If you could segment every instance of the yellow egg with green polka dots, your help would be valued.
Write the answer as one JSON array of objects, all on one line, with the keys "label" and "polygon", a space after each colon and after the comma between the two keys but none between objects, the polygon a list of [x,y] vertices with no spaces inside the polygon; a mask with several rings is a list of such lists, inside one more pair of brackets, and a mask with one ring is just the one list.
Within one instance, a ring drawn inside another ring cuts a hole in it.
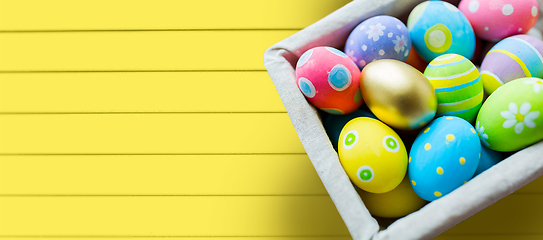
[{"label": "yellow egg with green polka dots", "polygon": [[481,145],[476,132],[471,124],[462,118],[451,116],[443,116],[435,120],[422,130],[413,144],[409,156],[411,160],[408,165],[409,179],[414,190],[417,195],[425,200],[432,201],[444,196],[462,185],[467,181],[472,178],[479,163],[479,156],[481,152]]},{"label": "yellow egg with green polka dots", "polygon": [[364,117],[360,117],[351,120],[346,124],[341,132],[338,145],[339,157],[341,163],[345,171],[353,183],[360,188],[368,192],[375,193],[383,193],[391,191],[399,185],[406,174],[407,168],[407,153],[404,144],[396,133],[389,127],[378,120]]}]

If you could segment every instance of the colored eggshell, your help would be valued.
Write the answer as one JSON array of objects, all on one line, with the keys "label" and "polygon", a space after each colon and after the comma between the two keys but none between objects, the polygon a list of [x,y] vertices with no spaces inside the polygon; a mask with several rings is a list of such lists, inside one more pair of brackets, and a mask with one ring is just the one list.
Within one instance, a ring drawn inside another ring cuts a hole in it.
[{"label": "colored eggshell", "polygon": [[399,218],[418,210],[424,206],[427,202],[419,197],[413,190],[407,176],[406,176],[402,182],[396,188],[389,192],[379,194],[366,192],[358,188],[356,188],[364,204],[370,213],[375,216],[387,218]]},{"label": "colored eggshell", "polygon": [[337,145],[341,131],[347,122],[355,118],[360,117],[367,117],[377,119],[372,113],[364,110],[359,109],[349,114],[343,115],[335,115],[331,114],[327,116],[323,122],[323,125],[330,140],[335,150],[337,150]]},{"label": "colored eggshell", "polygon": [[360,71],[354,62],[346,55],[342,52],[332,47],[316,47],[307,51],[299,58],[296,68],[296,77],[297,85],[308,101],[318,108],[326,112],[333,114],[347,114],[352,112],[359,108],[363,102],[359,87]]},{"label": "colored eggshell", "polygon": [[[478,65],[480,69],[480,67],[484,58],[486,55],[490,50],[493,47],[497,44],[497,42],[493,42],[485,41],[485,42],[482,47],[481,52],[479,56],[478,62],[477,66]],[[486,94],[486,91],[485,92]]]},{"label": "colored eggshell", "polygon": [[432,201],[444,196],[459,187],[472,178],[479,163],[479,154],[481,151],[481,145],[477,134],[471,124],[463,119],[451,116],[445,116],[436,119],[426,128],[422,131],[415,141],[411,149],[409,157],[408,175],[414,190],[418,196],[428,201]]},{"label": "colored eggshell", "polygon": [[481,153],[479,163],[475,172],[474,176],[476,176],[490,168],[502,160],[503,158],[501,153],[490,149],[484,146],[481,146]]},{"label": "colored eggshell", "polygon": [[416,51],[412,45],[411,48],[411,49],[408,57],[405,62],[410,65],[412,66],[421,72],[425,72],[424,71],[428,64]]},{"label": "colored eggshell", "polygon": [[455,54],[446,54],[436,58],[429,64],[424,73],[434,88],[437,96],[437,116],[447,115],[460,117],[470,122],[473,122],[481,106],[483,98],[483,85],[478,70],[472,62],[463,56]]},{"label": "colored eggshell", "polygon": [[405,61],[409,54],[411,43],[407,27],[401,21],[394,17],[382,15],[370,18],[359,24],[350,34],[347,40],[345,48],[345,53],[362,69],[366,64],[378,59],[395,59],[401,61]]},{"label": "colored eggshell", "polygon": [[459,9],[467,18],[471,24],[477,37],[491,41],[497,41],[513,35],[527,33],[537,22],[539,11],[537,0],[504,0],[500,1],[492,0],[462,0],[459,5]]},{"label": "colored eggshell", "polygon": [[379,121],[371,118],[361,117],[349,121],[342,130],[338,144],[339,156],[340,161],[345,171],[353,183],[360,188],[366,191],[374,193],[383,193],[388,192],[397,187],[405,176],[407,169],[407,156],[406,149],[401,139],[391,128]]},{"label": "colored eggshell", "polygon": [[363,98],[371,111],[382,121],[392,127],[404,130],[409,130],[419,128],[427,124],[434,118],[437,107],[437,101],[435,91],[425,76],[420,72],[408,64],[396,60],[386,59],[381,59],[373,62],[369,64],[362,70],[360,84]]},{"label": "colored eggshell", "polygon": [[481,79],[483,83],[485,91],[488,95],[492,94],[497,88],[510,81],[518,78],[529,77],[543,78],[543,42],[535,37],[527,35],[517,35],[502,40],[492,47],[483,60],[481,67]]},{"label": "colored eggshell", "polygon": [[471,59],[474,53],[475,47],[475,35],[471,26],[467,18],[453,5],[449,3],[441,1],[426,1],[416,6],[410,14],[407,23],[412,43],[417,51],[425,60],[429,62],[440,55],[448,53],[455,53]]},{"label": "colored eggshell", "polygon": [[510,82],[497,89],[484,103],[477,117],[477,121],[476,125],[482,144],[493,150],[505,152],[519,150],[543,139],[543,79],[535,78],[521,78]]}]

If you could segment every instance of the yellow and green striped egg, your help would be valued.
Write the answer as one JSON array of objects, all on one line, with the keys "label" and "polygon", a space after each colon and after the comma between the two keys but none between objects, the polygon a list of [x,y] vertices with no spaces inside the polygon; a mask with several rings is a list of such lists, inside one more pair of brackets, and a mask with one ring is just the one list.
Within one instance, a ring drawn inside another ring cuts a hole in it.
[{"label": "yellow and green striped egg", "polygon": [[445,115],[459,117],[471,122],[473,122],[481,106],[483,98],[483,86],[478,69],[475,66],[469,59],[457,54],[446,54],[438,57],[431,61],[423,73],[428,79],[435,90],[437,97],[438,104],[436,117]]}]

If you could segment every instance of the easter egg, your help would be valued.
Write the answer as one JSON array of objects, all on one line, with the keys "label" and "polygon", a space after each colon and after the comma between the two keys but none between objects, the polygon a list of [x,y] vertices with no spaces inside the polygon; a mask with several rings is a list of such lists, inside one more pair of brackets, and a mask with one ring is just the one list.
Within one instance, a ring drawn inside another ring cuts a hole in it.
[{"label": "easter egg", "polygon": [[510,81],[518,78],[529,77],[543,78],[543,42],[535,37],[527,35],[516,35],[502,40],[492,47],[483,60],[481,67],[481,79],[483,83],[485,91],[488,95],[492,94],[497,88]]},{"label": "easter egg", "polygon": [[351,113],[343,115],[335,115],[331,114],[326,117],[323,122],[323,125],[330,140],[335,150],[337,150],[337,145],[341,131],[347,122],[355,118],[360,117],[367,117],[376,119],[376,117],[370,112],[361,109],[357,109],[357,110]]},{"label": "easter egg", "polygon": [[406,176],[400,184],[396,188],[389,192],[379,194],[366,192],[356,187],[356,189],[362,200],[365,206],[372,215],[387,218],[398,218],[409,214],[423,207],[427,202],[419,197],[413,190],[407,176]]},{"label": "easter egg", "polygon": [[475,45],[475,35],[471,26],[467,18],[453,5],[449,3],[441,1],[426,1],[416,6],[410,14],[407,23],[408,30],[409,30],[412,43],[417,51],[425,60],[429,62],[440,55],[448,53],[455,53],[471,59],[474,53]]},{"label": "easter egg", "polygon": [[408,57],[405,62],[420,71],[423,72],[428,64],[416,51],[412,45],[411,48],[411,49]]},{"label": "easter egg", "polygon": [[363,102],[359,85],[360,71],[354,62],[344,53],[332,47],[316,47],[305,52],[299,59],[296,66],[296,76],[297,86],[309,102],[319,109],[332,114],[345,114],[353,112],[360,107]]},{"label": "easter egg", "polygon": [[499,88],[491,95],[488,98],[482,106],[478,115],[476,125],[482,144],[493,150],[500,151],[514,151],[518,150],[543,139],[543,79],[535,78],[521,78],[512,81]]},{"label": "easter egg", "polygon": [[409,157],[408,175],[414,190],[417,195],[426,200],[431,201],[435,200],[451,192],[462,185],[467,181],[472,178],[479,163],[479,154],[481,151],[481,145],[477,134],[471,124],[465,120],[457,117],[449,116],[444,116],[436,119],[421,132],[415,141],[411,149]]},{"label": "easter egg", "polygon": [[371,118],[361,117],[353,119],[347,123],[341,132],[338,144],[339,159],[345,171],[353,183],[360,188],[366,191],[374,193],[383,193],[388,192],[397,187],[405,176],[407,169],[407,154],[405,146],[399,136],[389,127],[380,121]]},{"label": "easter egg", "polygon": [[[493,47],[497,44],[497,42],[493,42],[485,41],[483,45],[482,43],[482,46],[479,57],[478,62],[478,63],[479,68],[486,55],[490,50]],[[486,91],[485,92],[486,94]]]},{"label": "easter egg", "polygon": [[405,130],[409,130],[419,128],[425,125],[431,121],[435,115],[437,107],[437,101],[435,91],[425,76],[420,72],[411,66],[401,61],[388,59],[381,59],[373,62],[369,64],[362,70],[361,75],[360,84],[363,98],[371,111],[382,121],[392,127]]},{"label": "easter egg", "polygon": [[460,117],[472,123],[480,108],[483,98],[483,85],[480,79],[479,71],[471,61],[461,55],[453,54],[446,54],[438,57],[431,61],[424,73],[434,88],[437,96],[437,116],[447,115]]},{"label": "easter egg", "polygon": [[383,15],[370,18],[361,23],[350,33],[345,46],[345,53],[362,69],[366,64],[378,59],[394,59],[402,61],[406,60],[409,54],[411,43],[407,27],[401,21],[394,17]]},{"label": "easter egg", "polygon": [[490,168],[502,160],[503,158],[501,153],[490,149],[482,145],[481,148],[481,153],[479,161],[479,163],[475,172],[474,176],[476,176]]},{"label": "easter egg", "polygon": [[504,0],[500,1],[492,0],[462,0],[459,4],[459,9],[468,19],[472,26],[476,36],[482,39],[492,41],[498,41],[504,38],[517,34],[527,33],[535,24],[538,18],[539,10],[537,0]]}]

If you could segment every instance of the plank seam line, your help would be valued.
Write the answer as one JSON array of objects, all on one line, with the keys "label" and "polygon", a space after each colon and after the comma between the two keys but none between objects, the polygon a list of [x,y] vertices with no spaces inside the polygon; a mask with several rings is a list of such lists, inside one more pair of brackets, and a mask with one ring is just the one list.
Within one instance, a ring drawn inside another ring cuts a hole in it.
[{"label": "plank seam line", "polygon": [[153,194],[92,194],[0,194],[0,197],[321,197],[328,196],[328,194]]},{"label": "plank seam line", "polygon": [[220,32],[229,31],[299,31],[304,28],[222,28],[214,29],[196,28],[192,29],[186,28],[179,28],[177,29],[173,28],[171,29],[62,29],[54,30],[56,29],[42,30],[0,30],[0,34],[5,33],[9,34],[14,33],[74,33],[97,32],[213,32],[222,31]]},{"label": "plank seam line", "polygon": [[288,237],[303,238],[326,237],[334,238],[337,237],[350,237],[350,235],[271,235],[267,236],[263,235],[246,235],[248,236],[234,235],[230,236],[226,235],[215,235],[217,236],[209,235],[172,235],[168,236],[152,235],[0,235],[0,238],[185,238],[189,237],[194,238],[256,238],[254,237],[263,238],[273,238]]},{"label": "plank seam line", "polygon": [[187,111],[181,111],[177,112],[0,112],[0,115],[94,115],[121,115],[144,114],[286,114],[286,111],[260,111],[262,112],[254,111],[209,111],[205,112]]},{"label": "plank seam line", "polygon": [[25,71],[6,70],[0,71],[0,74],[8,74],[41,73],[39,74],[48,73],[166,73],[170,72],[174,73],[178,72],[179,73],[190,73],[213,72],[221,73],[230,72],[265,72],[268,70],[262,69],[199,69],[185,70],[165,69],[160,70],[46,70],[48,71],[40,70],[23,70]]},{"label": "plank seam line", "polygon": [[277,153],[269,153],[263,152],[265,153],[0,153],[0,157],[3,156],[160,156],[164,155],[183,156],[201,155],[208,156],[228,156],[233,155],[231,156],[242,155],[275,155],[308,155],[304,152],[286,153],[277,152]]}]

